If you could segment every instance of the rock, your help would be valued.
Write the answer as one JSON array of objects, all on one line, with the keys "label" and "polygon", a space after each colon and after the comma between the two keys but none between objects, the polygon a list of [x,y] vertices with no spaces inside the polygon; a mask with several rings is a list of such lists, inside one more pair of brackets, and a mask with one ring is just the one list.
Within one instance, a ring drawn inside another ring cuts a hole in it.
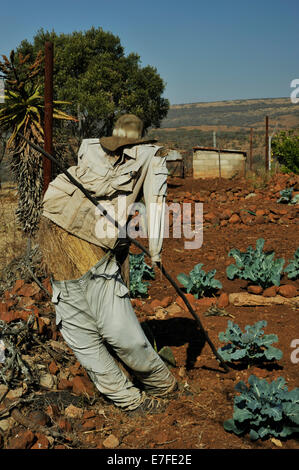
[{"label": "rock", "polygon": [[217,299],[213,297],[214,298],[210,298],[206,297],[204,298],[198,299],[196,303],[199,307],[208,307],[212,305],[215,305],[217,301]]},{"label": "rock", "polygon": [[256,216],[262,216],[266,215],[266,210],[262,209],[257,209],[256,212]]},{"label": "rock", "polygon": [[220,225],[222,227],[228,225],[228,220],[221,220]]},{"label": "rock", "polygon": [[155,318],[158,319],[162,320],[165,319],[168,313],[166,309],[161,308],[157,308],[155,311]]},{"label": "rock", "polygon": [[181,313],[182,309],[180,306],[175,303],[173,303],[166,309],[169,316],[170,315],[175,315]]},{"label": "rock", "polygon": [[250,293],[255,294],[257,295],[262,294],[263,290],[261,286],[255,285],[250,285],[247,287],[247,291]]},{"label": "rock", "polygon": [[28,416],[32,423],[43,426],[46,426],[49,422],[49,417],[46,413],[41,410],[34,410],[30,412]]},{"label": "rock", "polygon": [[36,294],[40,291],[40,287],[35,283],[30,283],[32,284],[24,284],[19,290],[18,288],[17,294],[21,296],[27,297],[31,297]]},{"label": "rock", "polygon": [[81,418],[83,414],[83,410],[71,404],[64,410],[65,417],[72,419]]},{"label": "rock", "polygon": [[[188,293],[189,294],[185,294],[185,296],[191,305],[191,306],[194,310],[196,307],[196,300],[194,296],[192,294]],[[188,309],[185,303],[181,297],[177,297],[176,300],[176,304],[180,306],[183,310],[188,311]]]},{"label": "rock", "polygon": [[50,374],[55,375],[56,375],[59,370],[59,369],[56,363],[54,362],[56,361],[52,361],[49,365],[49,370]]},{"label": "rock", "polygon": [[232,213],[232,210],[228,209],[224,209],[224,211],[220,213],[219,217],[221,221],[222,220],[227,220],[231,217]]},{"label": "rock", "polygon": [[103,442],[104,447],[107,448],[111,449],[115,448],[119,446],[119,441],[117,437],[112,434],[110,434]]},{"label": "rock", "polygon": [[56,377],[48,373],[42,373],[40,377],[40,386],[50,389],[52,389],[56,387]]},{"label": "rock", "polygon": [[215,214],[211,212],[212,213],[208,213],[204,215],[204,221],[212,224],[216,224],[219,223],[219,217]]},{"label": "rock", "polygon": [[228,222],[232,224],[240,223],[241,221],[241,220],[238,214],[234,213],[229,219]]},{"label": "rock", "polygon": [[40,433],[36,433],[37,440],[33,446],[29,449],[48,449],[50,444],[48,439],[44,434]]},{"label": "rock", "polygon": [[254,223],[257,224],[261,224],[265,223],[265,219],[263,215],[257,215],[253,220]]},{"label": "rock", "polygon": [[58,381],[57,389],[60,390],[71,390],[73,387],[73,381],[71,381],[63,378]]},{"label": "rock", "polygon": [[26,449],[30,447],[34,440],[34,435],[32,431],[28,430],[25,431],[21,432],[20,432],[10,439],[7,448],[10,449]]},{"label": "rock", "polygon": [[220,308],[224,308],[228,306],[229,304],[229,298],[227,293],[225,292],[223,292],[219,297],[217,304],[218,307]]},{"label": "rock", "polygon": [[139,299],[131,299],[132,306],[135,308],[142,308],[143,304],[143,302]]},{"label": "rock", "polygon": [[246,201],[248,199],[252,199],[250,198],[256,197],[256,193],[250,193],[246,196],[245,197]]},{"label": "rock", "polygon": [[25,282],[24,280],[20,279],[18,281],[17,279],[13,287],[10,292],[14,295],[18,293],[19,289],[20,289],[24,286]]},{"label": "rock", "polygon": [[71,422],[67,419],[63,418],[59,418],[57,423],[60,429],[63,431],[67,432],[71,432],[72,430],[72,426]]},{"label": "rock", "polygon": [[275,297],[277,293],[277,291],[276,286],[272,286],[264,290],[262,295],[265,297]]},{"label": "rock", "polygon": [[284,297],[289,298],[295,297],[297,294],[297,288],[293,285],[287,284],[279,287],[278,292],[278,293]]},{"label": "rock", "polygon": [[6,396],[9,400],[15,400],[16,398],[20,398],[23,394],[24,392],[23,387],[18,387],[18,388],[10,390]]},{"label": "rock", "polygon": [[161,306],[161,301],[157,299],[155,299],[151,302],[150,306],[153,311]]},{"label": "rock", "polygon": [[82,376],[76,376],[73,380],[73,392],[77,395],[82,395],[86,394],[89,396],[94,396],[95,394],[95,387],[93,383],[86,377]]},{"label": "rock", "polygon": [[86,419],[94,418],[97,417],[97,413],[95,411],[91,410],[85,410],[83,414],[83,418]]},{"label": "rock", "polygon": [[35,300],[33,298],[29,297],[21,297],[18,303],[18,305],[17,307],[21,309],[27,308],[35,304]]},{"label": "rock", "polygon": [[162,308],[166,308],[170,305],[172,301],[172,297],[171,296],[168,296],[164,297],[160,303],[160,304]]},{"label": "rock", "polygon": [[1,419],[0,417],[0,427],[3,432],[5,432],[12,428],[15,424],[15,420],[11,417],[7,417],[9,418]]}]

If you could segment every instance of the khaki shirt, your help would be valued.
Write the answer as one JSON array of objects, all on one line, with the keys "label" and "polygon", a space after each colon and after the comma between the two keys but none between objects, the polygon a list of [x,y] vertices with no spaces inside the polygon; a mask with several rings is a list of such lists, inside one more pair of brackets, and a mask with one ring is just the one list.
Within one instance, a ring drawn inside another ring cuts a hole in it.
[{"label": "khaki shirt", "polygon": [[[159,261],[162,248],[168,171],[166,165],[166,156],[156,156],[157,151],[162,147],[151,144],[144,144],[126,148],[118,159],[106,153],[100,144],[99,139],[84,139],[79,149],[77,166],[72,166],[68,170],[99,202],[122,227],[127,221],[127,211],[130,205],[136,201],[142,189],[146,210],[146,227],[149,240],[149,250],[153,261]],[[68,180],[67,176],[62,173],[51,182],[44,196],[43,207],[43,215],[73,235],[106,249],[114,249],[119,240],[119,232],[82,192]],[[122,202],[119,207],[119,195]]]}]

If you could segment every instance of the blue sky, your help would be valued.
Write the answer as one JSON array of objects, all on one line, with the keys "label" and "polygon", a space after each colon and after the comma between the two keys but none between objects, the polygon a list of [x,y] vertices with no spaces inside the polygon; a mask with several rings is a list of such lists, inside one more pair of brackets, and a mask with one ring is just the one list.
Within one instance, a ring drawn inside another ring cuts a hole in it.
[{"label": "blue sky", "polygon": [[0,36],[0,53],[7,54],[25,38],[31,41],[40,27],[49,30],[55,29],[56,33],[70,33],[76,30],[86,30],[93,26],[102,28],[119,36],[126,53],[135,52],[140,55],[142,65],[154,65],[166,83],[164,96],[170,100],[171,104],[236,99],[278,97],[288,97],[291,91],[290,84],[292,79],[299,78],[299,59],[298,54],[299,32],[298,24],[299,14],[299,0],[216,0],[212,1],[170,0],[153,0],[149,2],[132,0],[83,0],[52,0],[48,2],[33,0],[15,0],[1,5]]}]

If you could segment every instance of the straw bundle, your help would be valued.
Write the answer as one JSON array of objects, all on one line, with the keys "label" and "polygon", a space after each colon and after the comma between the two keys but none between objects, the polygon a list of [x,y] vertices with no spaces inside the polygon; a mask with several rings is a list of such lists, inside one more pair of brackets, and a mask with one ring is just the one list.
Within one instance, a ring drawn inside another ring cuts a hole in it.
[{"label": "straw bundle", "polygon": [[78,279],[100,260],[106,253],[102,248],[79,238],[71,234],[60,227],[42,215],[40,220],[39,229],[36,238],[37,243],[38,243],[43,254],[43,263],[48,272],[52,275],[55,280],[63,280]]}]

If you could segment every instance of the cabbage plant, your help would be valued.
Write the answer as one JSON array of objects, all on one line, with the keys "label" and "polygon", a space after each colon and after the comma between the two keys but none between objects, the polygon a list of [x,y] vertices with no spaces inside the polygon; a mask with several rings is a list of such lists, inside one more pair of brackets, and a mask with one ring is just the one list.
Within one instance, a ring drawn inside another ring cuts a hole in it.
[{"label": "cabbage plant", "polygon": [[218,337],[221,342],[227,342],[224,346],[218,349],[218,352],[225,361],[233,362],[234,361],[242,361],[250,364],[281,359],[283,354],[281,350],[272,346],[272,344],[278,341],[277,335],[273,334],[265,335],[263,328],[267,326],[267,322],[262,320],[257,322],[253,325],[247,325],[244,333],[238,325],[229,320],[226,331],[224,332],[220,332]]},{"label": "cabbage plant", "polygon": [[288,391],[284,378],[280,377],[269,384],[266,379],[260,379],[253,374],[248,378],[249,388],[242,380],[235,386],[235,390],[241,394],[234,397],[234,405],[233,418],[225,421],[223,425],[226,431],[235,433],[237,435],[244,435],[248,433],[251,440],[256,440],[260,438],[278,437],[283,439],[299,432],[299,388]]},{"label": "cabbage plant", "polygon": [[298,278],[299,278],[299,248],[295,251],[294,258],[291,260],[289,260],[289,264],[288,265],[285,269],[285,273],[287,273],[289,279],[293,279],[294,280]]},{"label": "cabbage plant", "polygon": [[246,252],[242,252],[238,249],[234,248],[230,250],[228,256],[231,256],[235,259],[236,263],[227,267],[226,272],[228,278],[232,280],[236,277],[250,281],[254,284],[260,285],[263,289],[275,285],[279,285],[282,272],[285,261],[283,258],[274,259],[275,255],[274,251],[268,252],[263,252],[265,240],[261,238],[256,241],[256,250],[249,246]]},{"label": "cabbage plant", "polygon": [[218,280],[214,279],[214,275],[216,274],[216,269],[206,272],[202,268],[203,264],[199,263],[190,271],[189,276],[181,272],[177,277],[179,281],[186,289],[187,293],[193,294],[196,299],[205,295],[209,295],[218,290],[222,288],[222,283]]},{"label": "cabbage plant", "polygon": [[138,254],[129,254],[130,278],[130,293],[131,297],[146,296],[148,292],[148,287],[149,283],[142,280],[147,279],[155,279],[155,274],[153,268],[147,265],[144,260],[144,253]]}]

